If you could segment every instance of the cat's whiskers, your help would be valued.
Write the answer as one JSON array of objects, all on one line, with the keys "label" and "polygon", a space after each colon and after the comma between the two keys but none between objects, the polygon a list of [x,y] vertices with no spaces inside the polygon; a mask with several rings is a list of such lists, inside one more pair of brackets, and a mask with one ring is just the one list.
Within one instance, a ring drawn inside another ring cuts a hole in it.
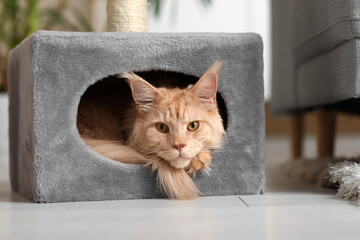
[{"label": "cat's whiskers", "polygon": [[144,148],[140,149],[133,143],[132,138],[133,133],[133,129],[131,129],[129,135],[127,142],[126,140],[126,145],[128,145],[132,147],[136,150],[145,155],[151,155],[156,154],[155,150],[151,151],[150,150],[149,148]]},{"label": "cat's whiskers", "polygon": [[220,152],[227,152],[218,148],[210,147],[204,147],[206,148],[201,148],[201,152],[212,152],[213,151],[222,153]]},{"label": "cat's whiskers", "polygon": [[142,149],[138,148],[135,144],[134,145],[131,139],[131,137],[129,137],[127,144],[129,146],[130,146],[136,150],[144,155],[150,155],[157,154],[153,151],[149,151],[149,149],[143,148]]},{"label": "cat's whiskers", "polygon": [[[227,152],[225,151],[215,149],[217,150],[213,152],[218,152],[220,153]],[[204,149],[206,150],[202,150],[199,152],[211,152],[213,151],[208,150]]]},{"label": "cat's whiskers", "polygon": [[200,152],[212,152],[210,150],[206,149],[201,149]]},{"label": "cat's whiskers", "polygon": [[148,148],[144,148],[140,149],[136,146],[133,143],[131,137],[131,133],[128,139],[127,144],[128,145],[132,147],[136,150],[141,153],[145,156],[151,156],[153,158],[158,157],[162,158],[158,153],[158,151],[156,149],[152,151],[151,152]]},{"label": "cat's whiskers", "polygon": [[217,148],[209,146],[210,147],[202,147],[202,149],[214,150],[217,149]]}]

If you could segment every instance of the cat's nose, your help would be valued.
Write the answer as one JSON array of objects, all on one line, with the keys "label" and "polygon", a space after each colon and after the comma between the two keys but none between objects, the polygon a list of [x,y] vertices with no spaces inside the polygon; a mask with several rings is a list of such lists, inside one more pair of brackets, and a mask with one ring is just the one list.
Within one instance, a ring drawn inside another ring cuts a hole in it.
[{"label": "cat's nose", "polygon": [[176,149],[180,152],[181,152],[181,150],[187,145],[183,144],[175,144],[171,146]]}]

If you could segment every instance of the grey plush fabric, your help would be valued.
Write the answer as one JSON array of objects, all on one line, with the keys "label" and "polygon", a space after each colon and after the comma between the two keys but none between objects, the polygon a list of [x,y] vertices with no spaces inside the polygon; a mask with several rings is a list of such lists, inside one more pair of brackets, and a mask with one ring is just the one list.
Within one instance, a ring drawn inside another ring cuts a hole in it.
[{"label": "grey plush fabric", "polygon": [[[334,104],[336,102],[358,97],[359,87],[357,56],[358,52],[355,39],[360,38],[360,0],[333,1],[329,0],[272,0],[273,17],[273,60],[274,64],[273,73],[271,112],[276,115],[305,110],[324,105]],[[346,48],[346,53],[341,51]],[[329,57],[337,57],[332,59]]]},{"label": "grey plush fabric", "polygon": [[228,124],[227,133],[221,148],[215,152],[211,166],[213,170],[209,176],[203,175],[196,178],[196,184],[203,195],[263,194],[265,188],[263,78],[262,41],[258,34],[194,33],[173,34],[153,33],[81,33],[40,31],[23,42],[11,52],[9,64],[10,100],[10,120],[11,182],[14,190],[36,202],[52,202],[150,198],[162,197],[156,185],[155,178],[148,169],[137,165],[125,164],[108,159],[94,152],[80,137],[76,126],[77,108],[81,97],[88,87],[105,77],[122,72],[155,69],[179,72],[200,77],[215,60],[222,60],[223,68],[219,77],[219,90],[225,101],[228,113]]}]

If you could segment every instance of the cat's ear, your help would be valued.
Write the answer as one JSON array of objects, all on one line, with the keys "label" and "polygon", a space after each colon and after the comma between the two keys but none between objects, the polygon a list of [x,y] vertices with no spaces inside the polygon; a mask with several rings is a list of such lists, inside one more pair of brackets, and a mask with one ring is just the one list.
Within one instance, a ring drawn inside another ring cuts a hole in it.
[{"label": "cat's ear", "polygon": [[141,108],[148,105],[152,103],[160,93],[158,90],[142,78],[139,76],[133,73],[122,73],[120,76],[128,81],[129,84],[131,89],[133,98],[137,106]]},{"label": "cat's ear", "polygon": [[221,62],[217,61],[205,72],[205,73],[192,88],[191,91],[194,94],[199,98],[203,100],[208,101],[212,103],[216,103],[216,97],[218,81],[218,77],[221,67]]}]

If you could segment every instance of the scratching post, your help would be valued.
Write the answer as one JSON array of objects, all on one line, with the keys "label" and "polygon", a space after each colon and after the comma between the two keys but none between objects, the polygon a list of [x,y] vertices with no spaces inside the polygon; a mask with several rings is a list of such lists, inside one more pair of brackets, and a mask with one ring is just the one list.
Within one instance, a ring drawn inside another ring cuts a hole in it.
[{"label": "scratching post", "polygon": [[113,32],[143,32],[147,31],[147,0],[108,0],[107,5],[107,15],[108,31]]}]

